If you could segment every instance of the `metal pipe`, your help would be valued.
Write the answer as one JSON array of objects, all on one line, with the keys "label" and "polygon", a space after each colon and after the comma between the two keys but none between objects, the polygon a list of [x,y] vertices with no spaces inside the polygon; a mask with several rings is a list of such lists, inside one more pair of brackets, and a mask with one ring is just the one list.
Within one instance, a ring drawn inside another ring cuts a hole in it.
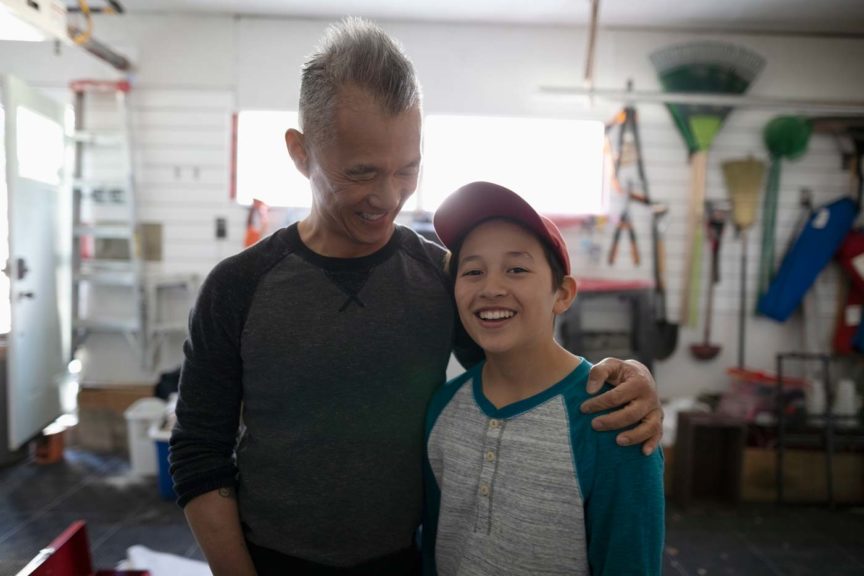
[{"label": "metal pipe", "polygon": [[596,35],[599,13],[599,6],[600,0],[590,0],[591,4],[591,18],[589,30],[589,36],[584,76],[583,80],[586,87],[590,89],[593,88],[593,71],[595,55]]},{"label": "metal pipe", "polygon": [[783,380],[783,363],[784,357],[794,357],[794,355],[781,353],[776,355],[777,385],[776,397],[777,423],[777,436],[776,459],[775,481],[776,489],[776,502],[783,505],[784,499],[784,462],[785,440],[785,402]]},{"label": "metal pipe", "polygon": [[864,101],[856,100],[815,100],[706,93],[686,93],[642,92],[594,88],[590,89],[564,86],[541,86],[539,90],[541,94],[553,96],[594,98],[632,103],[681,104],[726,106],[738,108],[797,110],[803,112],[816,112],[824,114],[847,115],[864,115]]},{"label": "metal pipe", "polygon": [[[83,43],[80,46],[95,56],[106,62],[118,70],[124,72],[130,72],[133,66],[131,61],[108,46],[91,37]],[[68,34],[73,39],[84,31],[74,26],[68,25]]]},{"label": "metal pipe", "polygon": [[834,497],[833,458],[835,450],[834,434],[835,422],[835,416],[833,412],[833,407],[835,400],[835,385],[830,375],[829,358],[826,354],[821,357],[823,368],[823,376],[826,393],[825,420],[825,468],[827,491],[827,495],[829,508],[834,509],[835,504]]}]

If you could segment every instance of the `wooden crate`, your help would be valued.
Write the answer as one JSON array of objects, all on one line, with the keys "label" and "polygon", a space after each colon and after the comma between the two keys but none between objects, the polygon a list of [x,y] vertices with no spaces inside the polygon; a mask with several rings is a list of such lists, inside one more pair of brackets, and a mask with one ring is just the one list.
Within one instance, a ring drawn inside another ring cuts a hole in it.
[{"label": "wooden crate", "polygon": [[[821,503],[827,501],[827,490],[825,468],[825,455],[824,451],[792,450],[787,449],[785,453],[784,472],[784,501],[792,503],[803,502]],[[772,449],[747,448],[744,452],[744,461],[741,490],[742,500],[752,502],[776,502],[776,452]],[[864,454],[848,453],[835,453],[833,460],[834,492],[835,501],[839,503],[864,503]]]},{"label": "wooden crate", "polygon": [[95,451],[116,452],[124,452],[128,450],[127,426],[124,413],[134,402],[142,398],[153,397],[154,384],[135,384],[119,385],[98,385],[90,386],[82,385],[78,394],[78,424],[71,432],[68,444]]}]

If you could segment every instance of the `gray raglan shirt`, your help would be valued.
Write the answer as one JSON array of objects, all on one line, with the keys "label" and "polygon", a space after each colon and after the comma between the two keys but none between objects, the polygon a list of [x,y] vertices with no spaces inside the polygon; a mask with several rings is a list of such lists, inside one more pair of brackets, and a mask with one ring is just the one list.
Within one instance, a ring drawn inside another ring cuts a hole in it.
[{"label": "gray raglan shirt", "polygon": [[176,426],[171,439],[171,470],[180,504],[219,487],[236,486],[241,520],[247,538],[256,544],[311,561],[339,566],[354,564],[408,547],[421,518],[424,410],[435,389],[443,383],[451,346],[455,313],[442,263],[443,249],[400,226],[386,246],[370,256],[348,260],[318,256],[302,244],[295,223],[219,264],[206,279],[190,318],[190,335],[185,343]]},{"label": "gray raglan shirt", "polygon": [[617,447],[614,439],[619,431],[596,432],[589,425],[595,416],[581,413],[579,406],[589,398],[586,386],[591,365],[585,359],[569,376],[542,392],[499,409],[483,394],[482,363],[443,386],[431,401],[427,417],[426,507],[423,528],[424,575],[431,576],[531,576],[651,576],[661,574],[664,530],[663,456],[659,450],[648,457],[642,455],[640,446]]}]

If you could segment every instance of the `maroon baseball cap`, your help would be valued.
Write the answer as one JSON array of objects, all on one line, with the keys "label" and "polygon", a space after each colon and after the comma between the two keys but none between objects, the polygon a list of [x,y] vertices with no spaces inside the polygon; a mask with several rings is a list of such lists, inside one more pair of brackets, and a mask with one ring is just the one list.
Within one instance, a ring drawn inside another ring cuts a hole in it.
[{"label": "maroon baseball cap", "polygon": [[570,261],[567,247],[559,229],[552,221],[536,212],[524,199],[514,192],[502,186],[493,183],[478,181],[463,186],[448,196],[439,207],[433,217],[435,231],[445,246],[452,251],[474,227],[486,220],[494,218],[505,218],[522,224],[549,245],[563,267],[565,274],[570,275]]}]

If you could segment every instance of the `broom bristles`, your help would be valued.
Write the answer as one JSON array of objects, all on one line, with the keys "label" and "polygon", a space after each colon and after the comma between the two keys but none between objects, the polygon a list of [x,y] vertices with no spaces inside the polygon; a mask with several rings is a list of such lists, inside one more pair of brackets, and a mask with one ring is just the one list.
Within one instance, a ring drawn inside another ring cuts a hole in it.
[{"label": "broom bristles", "polygon": [[758,199],[762,186],[762,182],[765,170],[764,163],[756,160],[726,161],[722,166],[727,188],[732,201],[733,213],[733,220],[736,226],[740,230],[748,228],[755,222],[758,205]]},{"label": "broom bristles", "polygon": [[672,45],[651,53],[650,58],[657,72],[662,75],[681,68],[692,66],[711,66],[728,70],[747,82],[751,82],[760,74],[765,64],[765,59],[756,52],[738,45],[722,42],[704,41]]}]

